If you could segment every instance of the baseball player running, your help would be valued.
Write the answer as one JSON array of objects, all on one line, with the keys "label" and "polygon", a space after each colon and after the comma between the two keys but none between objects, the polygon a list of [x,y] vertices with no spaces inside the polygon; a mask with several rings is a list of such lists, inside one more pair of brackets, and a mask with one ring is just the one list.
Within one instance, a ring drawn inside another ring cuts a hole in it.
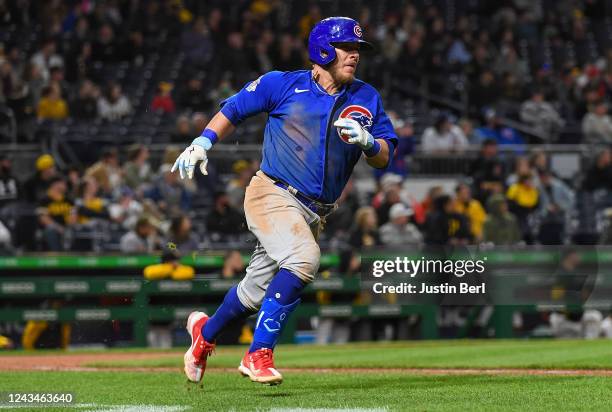
[{"label": "baseball player running", "polygon": [[212,119],[206,128],[178,158],[171,171],[179,171],[181,178],[192,178],[196,164],[201,160],[200,171],[206,175],[207,153],[217,142],[232,132],[237,125],[251,116],[264,112],[269,113],[264,136],[261,170],[256,173],[246,190],[244,207],[248,229],[259,239],[245,275],[238,285],[229,290],[217,311],[210,317],[202,312],[192,312],[186,323],[193,343],[184,355],[184,369],[189,381],[198,382],[202,379],[208,357],[215,348],[215,339],[229,322],[258,313],[252,344],[239,365],[239,372],[255,382],[272,385],[282,383],[282,375],[274,368],[273,351],[287,319],[299,304],[302,291],[314,278],[319,268],[320,252],[317,240],[321,223],[335,208],[335,204],[360,157],[364,155],[368,164],[375,168],[386,168],[398,142],[390,121],[384,111],[380,95],[373,87],[354,77],[361,51],[373,47],[362,39],[362,29],[355,20],[344,17],[330,17],[316,24],[309,36],[309,55],[313,69],[290,72],[272,71],[249,83],[236,94],[221,103],[221,109]]}]

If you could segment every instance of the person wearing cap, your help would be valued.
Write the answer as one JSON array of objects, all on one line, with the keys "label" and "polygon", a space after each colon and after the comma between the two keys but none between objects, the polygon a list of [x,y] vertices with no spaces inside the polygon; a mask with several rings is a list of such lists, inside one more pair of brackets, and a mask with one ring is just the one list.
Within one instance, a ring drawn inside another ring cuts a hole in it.
[{"label": "person wearing cap", "polygon": [[483,225],[483,241],[487,243],[491,243],[495,245],[515,245],[521,241],[521,231],[516,217],[509,211],[507,202],[503,194],[498,193],[493,195],[488,199],[487,206],[489,213],[486,218]]},{"label": "person wearing cap", "polygon": [[44,198],[51,179],[55,177],[57,173],[54,158],[49,154],[43,154],[37,158],[35,163],[36,171],[25,183],[23,189],[23,199],[28,202],[36,203]]},{"label": "person wearing cap", "polygon": [[413,211],[402,203],[396,203],[390,208],[389,215],[390,221],[381,226],[379,230],[381,241],[384,245],[391,246],[420,246],[423,242],[423,237],[415,225],[409,222],[409,218],[413,215]]}]

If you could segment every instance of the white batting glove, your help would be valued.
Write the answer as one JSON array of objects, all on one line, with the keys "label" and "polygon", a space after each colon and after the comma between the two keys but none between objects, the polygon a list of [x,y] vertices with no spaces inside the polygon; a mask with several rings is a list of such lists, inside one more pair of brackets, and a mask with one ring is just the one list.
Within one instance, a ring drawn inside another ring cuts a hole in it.
[{"label": "white batting glove", "polygon": [[207,175],[208,173],[206,169],[208,161],[207,156],[207,151],[203,146],[196,144],[192,144],[183,151],[176,160],[170,172],[174,172],[178,169],[181,179],[184,179],[186,175],[188,179],[192,179],[193,177],[195,167],[198,161],[201,161],[199,169],[203,175]]},{"label": "white batting glove", "polygon": [[347,143],[356,144],[364,150],[367,150],[373,147],[374,143],[374,137],[366,130],[362,128],[360,124],[356,121],[352,119],[348,118],[343,118],[337,120],[334,124],[334,126],[340,129],[340,134],[344,134],[350,136]]}]

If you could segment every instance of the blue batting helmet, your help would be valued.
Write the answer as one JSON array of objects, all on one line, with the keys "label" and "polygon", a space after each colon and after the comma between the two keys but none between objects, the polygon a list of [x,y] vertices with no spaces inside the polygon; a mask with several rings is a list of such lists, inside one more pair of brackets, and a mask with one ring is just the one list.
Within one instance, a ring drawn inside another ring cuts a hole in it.
[{"label": "blue batting helmet", "polygon": [[322,20],[315,25],[310,34],[308,43],[309,57],[312,62],[323,66],[332,62],[336,57],[334,43],[359,43],[362,48],[372,49],[372,45],[363,39],[362,30],[358,22],[353,19],[345,17],[331,17]]}]

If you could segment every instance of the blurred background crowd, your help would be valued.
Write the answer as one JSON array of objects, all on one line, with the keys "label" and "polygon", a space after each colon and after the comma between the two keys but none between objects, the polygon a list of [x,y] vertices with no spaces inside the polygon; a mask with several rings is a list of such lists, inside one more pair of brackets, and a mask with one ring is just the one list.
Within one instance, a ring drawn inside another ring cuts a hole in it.
[{"label": "blurred background crowd", "polygon": [[168,172],[179,151],[201,132],[220,101],[266,71],[309,69],[306,42],[312,24],[329,15],[349,15],[360,20],[366,37],[378,47],[374,54],[363,54],[357,76],[379,88],[401,141],[392,165],[383,173],[360,166],[341,198],[339,210],[328,219],[322,243],[324,248],[347,250],[388,246],[457,245],[487,243],[498,245],[611,243],[612,169],[612,118],[607,112],[612,93],[612,6],[608,0],[509,0],[492,2],[475,0],[293,1],[267,0],[216,1],[174,0],[49,0],[0,0],[0,250],[6,254],[41,251],[150,253],[173,244],[182,254],[217,247],[232,249],[252,246],[241,208],[246,185],[257,170],[264,116],[243,124],[234,135],[211,152],[210,175],[187,182]]}]

